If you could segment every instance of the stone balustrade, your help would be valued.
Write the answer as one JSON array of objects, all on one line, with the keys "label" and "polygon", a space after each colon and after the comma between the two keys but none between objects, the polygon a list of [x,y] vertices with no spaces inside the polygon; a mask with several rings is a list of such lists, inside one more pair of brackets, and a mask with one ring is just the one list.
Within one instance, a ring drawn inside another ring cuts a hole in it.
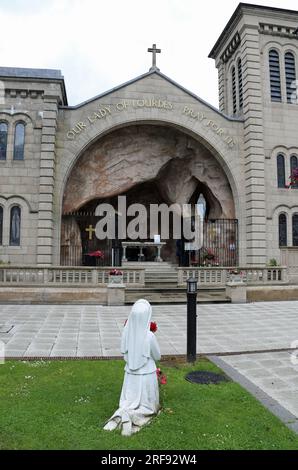
[{"label": "stone balustrade", "polygon": [[[5,286],[17,285],[44,286],[72,286],[76,285],[81,286],[104,286],[108,284],[109,280],[109,273],[112,267],[78,267],[52,266],[48,267],[32,266],[9,266],[0,266],[0,285]],[[145,283],[145,270],[141,268],[121,268],[123,275],[123,283],[129,287],[142,287]]]},{"label": "stone balustrade", "polygon": [[[236,268],[220,267],[209,267],[189,268],[178,268],[178,286],[184,286],[188,278],[193,277],[198,281],[198,285],[201,286],[224,287],[229,282],[233,281],[233,274],[230,272]],[[287,267],[259,267],[240,267],[236,269],[242,273],[241,279],[248,284],[255,285],[264,284],[262,285],[283,284],[288,282]]]}]

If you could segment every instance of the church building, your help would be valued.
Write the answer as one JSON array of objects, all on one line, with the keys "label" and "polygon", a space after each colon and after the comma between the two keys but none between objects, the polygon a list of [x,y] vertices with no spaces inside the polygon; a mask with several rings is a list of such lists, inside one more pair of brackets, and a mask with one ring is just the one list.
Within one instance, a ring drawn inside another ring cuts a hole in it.
[{"label": "church building", "polygon": [[[98,217],[95,212],[99,203],[109,203],[117,210],[118,196],[126,196],[127,204],[195,204],[201,195],[206,205],[202,249],[189,253],[183,240],[162,240],[161,257],[164,261],[183,264],[229,266],[265,266],[271,261],[281,262],[281,247],[298,247],[298,183],[288,187],[290,176],[298,166],[298,11],[240,3],[209,54],[218,71],[219,110],[213,107],[163,73],[158,67],[158,50],[155,44],[150,50],[153,59],[151,69],[144,74],[75,106],[69,106],[63,76],[59,70],[33,69],[0,67],[0,262],[13,265],[66,266],[120,266],[123,260],[140,261],[140,247],[117,237],[113,240],[100,240],[94,235]],[[154,261],[155,251],[144,243],[141,261]],[[97,252],[103,253],[102,257],[93,256]]]}]

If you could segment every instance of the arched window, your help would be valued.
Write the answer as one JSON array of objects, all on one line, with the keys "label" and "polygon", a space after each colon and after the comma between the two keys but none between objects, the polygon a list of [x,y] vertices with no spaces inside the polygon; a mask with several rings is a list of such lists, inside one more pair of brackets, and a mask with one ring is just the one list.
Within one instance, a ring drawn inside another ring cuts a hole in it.
[{"label": "arched window", "polygon": [[238,61],[238,87],[239,105],[239,106],[240,111],[243,107],[243,83],[242,66],[242,62],[240,58]]},{"label": "arched window", "polygon": [[[290,159],[291,174],[292,174],[294,170],[298,167],[298,160],[296,156],[294,155],[292,155]],[[298,182],[296,182],[296,183],[292,185],[292,188],[298,188]]]},{"label": "arched window", "polygon": [[236,70],[234,66],[232,69],[232,90],[233,108],[233,114],[236,114],[237,110],[237,95],[236,78]]},{"label": "arched window", "polygon": [[0,122],[0,160],[6,160],[7,148],[7,141],[8,127],[6,123],[4,122]]},{"label": "arched window", "polygon": [[297,90],[296,79],[296,71],[295,58],[293,53],[289,52],[288,51],[285,55],[285,64],[286,84],[287,98],[287,102],[295,104],[297,100],[297,95],[296,88]]},{"label": "arched window", "polygon": [[0,245],[2,245],[3,241],[3,208],[4,207],[0,206]]},{"label": "arched window", "polygon": [[13,246],[19,246],[20,244],[20,240],[21,220],[21,208],[18,206],[14,206],[11,208],[10,215],[10,245]]},{"label": "arched window", "polygon": [[298,215],[297,213],[293,215],[292,220],[292,226],[293,242],[293,246],[298,246]]},{"label": "arched window", "polygon": [[286,214],[283,213],[279,215],[279,245],[280,247],[285,246],[287,246],[287,218]]},{"label": "arched window", "polygon": [[280,65],[279,54],[277,50],[273,49],[269,51],[269,61],[270,77],[271,99],[273,101],[277,102],[281,102],[281,90],[280,69]]},{"label": "arched window", "polygon": [[278,188],[284,188],[285,186],[285,160],[283,155],[281,154],[280,153],[277,157],[277,176]]},{"label": "arched window", "polygon": [[24,158],[24,154],[25,134],[25,124],[21,122],[18,122],[15,127],[14,146],[14,152],[13,159],[16,160],[23,160]]}]

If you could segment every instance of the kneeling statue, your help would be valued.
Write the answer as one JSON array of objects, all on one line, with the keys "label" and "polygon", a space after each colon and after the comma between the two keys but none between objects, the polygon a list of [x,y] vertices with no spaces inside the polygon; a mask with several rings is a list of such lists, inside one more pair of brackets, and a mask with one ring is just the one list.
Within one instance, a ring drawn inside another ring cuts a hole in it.
[{"label": "kneeling statue", "polygon": [[121,428],[123,436],[128,436],[140,430],[140,428],[149,422],[154,415],[156,415],[159,409],[159,389],[155,362],[161,358],[159,346],[155,336],[150,330],[152,310],[150,303],[144,299],[140,299],[134,304],[122,334],[121,351],[124,357],[126,363],[124,380],[121,393],[119,407],[103,428],[110,431]]}]

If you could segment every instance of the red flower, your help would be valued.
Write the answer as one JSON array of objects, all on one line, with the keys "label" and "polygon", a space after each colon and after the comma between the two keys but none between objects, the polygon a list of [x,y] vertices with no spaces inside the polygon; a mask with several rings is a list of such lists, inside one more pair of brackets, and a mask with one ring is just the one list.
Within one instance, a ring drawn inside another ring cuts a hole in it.
[{"label": "red flower", "polygon": [[168,384],[167,383],[167,378],[165,374],[163,374],[160,368],[157,368],[156,371],[157,376],[158,380],[158,382],[162,385]]},{"label": "red flower", "polygon": [[[158,328],[157,329],[157,325],[156,322],[151,322],[150,325],[150,332],[151,330],[154,334],[156,332]],[[124,327],[125,326],[128,320],[126,319],[124,323]]]},{"label": "red flower", "polygon": [[100,258],[104,258],[104,253],[102,251],[98,250],[90,253],[88,253],[88,256],[93,257]]},{"label": "red flower", "polygon": [[116,269],[112,269],[109,273],[109,275],[117,276],[121,276],[123,274],[121,270]]},{"label": "red flower", "polygon": [[164,374],[160,379],[161,386],[162,385],[166,385],[167,383],[167,378]]}]

